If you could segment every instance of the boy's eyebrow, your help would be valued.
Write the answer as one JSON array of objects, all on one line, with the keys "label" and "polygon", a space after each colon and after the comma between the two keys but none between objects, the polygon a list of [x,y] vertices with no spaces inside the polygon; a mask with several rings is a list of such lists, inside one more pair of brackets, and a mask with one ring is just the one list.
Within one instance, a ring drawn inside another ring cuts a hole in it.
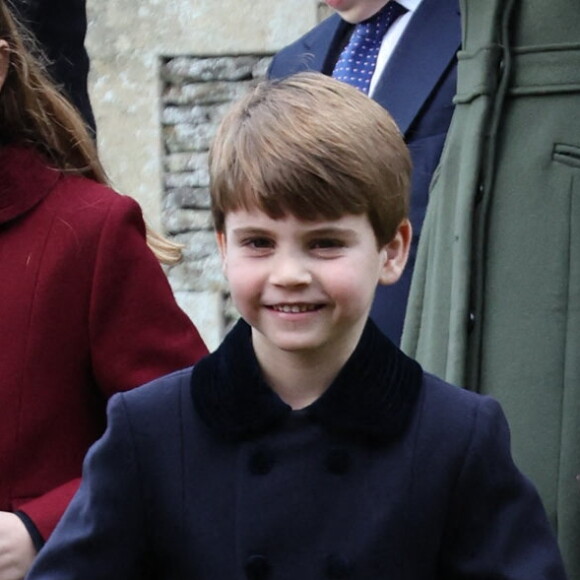
[{"label": "boy's eyebrow", "polygon": [[[338,235],[353,238],[357,236],[357,232],[351,228],[340,226],[323,226],[319,227],[315,227],[304,232],[304,235],[309,236],[336,236]],[[236,236],[259,235],[269,235],[275,230],[267,228],[255,226],[243,226],[232,229],[232,234]]]},{"label": "boy's eyebrow", "polygon": [[[308,237],[321,236],[339,236],[353,239],[357,237],[357,232],[351,228],[337,225],[338,226],[325,226],[315,227],[304,232],[304,235]],[[241,226],[232,229],[232,234],[237,237],[246,236],[260,236],[271,235],[276,231],[273,229],[256,226]]]},{"label": "boy's eyebrow", "polygon": [[348,227],[338,226],[321,226],[323,227],[313,229],[308,231],[306,235],[326,236],[339,235],[343,236],[356,237],[357,233],[354,229]]},{"label": "boy's eyebrow", "polygon": [[270,234],[271,230],[262,227],[250,226],[243,226],[241,227],[237,227],[232,230],[232,234],[239,236],[244,235],[242,236],[251,235],[259,235]]}]

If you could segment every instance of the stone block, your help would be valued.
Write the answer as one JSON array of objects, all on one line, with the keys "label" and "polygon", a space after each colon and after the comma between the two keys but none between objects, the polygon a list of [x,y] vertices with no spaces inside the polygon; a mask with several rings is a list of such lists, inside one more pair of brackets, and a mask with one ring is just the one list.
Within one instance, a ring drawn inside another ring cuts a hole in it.
[{"label": "stone block", "polygon": [[210,205],[210,201],[209,188],[205,187],[185,187],[170,188],[166,190],[164,200],[164,212],[172,212],[179,208],[188,209],[209,209]]},{"label": "stone block", "polygon": [[176,85],[166,85],[163,90],[162,100],[165,105],[181,105],[193,103],[204,105],[226,103],[239,99],[251,87],[255,84],[254,80],[236,81],[238,82],[218,81],[213,81],[189,83],[183,83]]},{"label": "stone block", "polygon": [[162,114],[162,123],[165,125],[174,125],[186,123],[198,124],[203,123],[217,124],[230,106],[230,104],[220,104],[202,105],[195,103],[176,106],[172,105],[164,107]]},{"label": "stone block", "polygon": [[213,226],[210,210],[188,209],[179,209],[164,214],[163,218],[165,230],[170,234],[174,235],[180,233],[203,230],[211,230]]},{"label": "stone block", "polygon": [[167,126],[163,128],[164,144],[167,152],[172,153],[190,151],[207,151],[214,136],[217,128],[215,124],[211,123],[204,123],[195,125],[187,124],[180,124],[173,126]]},{"label": "stone block", "polygon": [[247,56],[224,56],[200,58],[178,57],[170,59],[163,64],[161,74],[163,80],[177,84],[184,82],[214,81],[218,80],[237,81],[252,79],[252,71],[262,57],[249,55]]},{"label": "stone block", "polygon": [[167,173],[164,177],[164,184],[166,189],[181,188],[186,188],[207,187],[207,180],[205,175],[201,172],[189,171],[176,173]]},{"label": "stone block", "polygon": [[167,155],[164,160],[164,165],[165,171],[170,173],[187,172],[193,172],[200,175],[200,186],[206,186],[209,184],[208,163],[208,156],[207,152],[186,152],[182,153],[176,153]]}]

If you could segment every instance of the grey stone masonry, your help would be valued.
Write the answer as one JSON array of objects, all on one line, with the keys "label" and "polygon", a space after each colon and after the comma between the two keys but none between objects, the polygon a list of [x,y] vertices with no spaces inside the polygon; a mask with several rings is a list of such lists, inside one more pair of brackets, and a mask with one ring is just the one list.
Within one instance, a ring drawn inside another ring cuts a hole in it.
[{"label": "grey stone masonry", "polygon": [[163,227],[172,239],[184,245],[184,258],[181,263],[168,269],[168,277],[178,300],[187,311],[195,302],[198,313],[202,303],[219,339],[237,317],[228,295],[227,285],[222,273],[210,215],[209,182],[207,162],[209,146],[221,119],[230,106],[265,76],[271,57],[262,55],[240,55],[236,56],[195,57],[181,56],[164,59],[161,68],[162,96],[163,180],[164,191],[163,204]]},{"label": "grey stone masonry", "polygon": [[148,223],[157,231],[166,234],[185,244],[185,261],[168,273],[179,304],[196,325],[210,349],[217,347],[230,319],[236,315],[230,305],[220,269],[210,221],[206,162],[207,148],[221,113],[266,71],[268,57],[294,41],[316,25],[325,8],[323,0],[253,0],[247,3],[236,0],[86,0],[88,26],[86,42],[91,64],[89,83],[91,101],[97,122],[99,155],[115,189],[136,199],[141,206]]}]

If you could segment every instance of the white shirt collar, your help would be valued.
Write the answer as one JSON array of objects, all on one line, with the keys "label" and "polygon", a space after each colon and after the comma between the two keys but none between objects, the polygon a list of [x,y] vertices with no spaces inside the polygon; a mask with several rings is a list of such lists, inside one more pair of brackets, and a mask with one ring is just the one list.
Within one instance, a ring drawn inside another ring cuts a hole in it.
[{"label": "white shirt collar", "polygon": [[396,1],[410,12],[412,12],[416,11],[420,4],[421,4],[422,0],[398,0]]}]

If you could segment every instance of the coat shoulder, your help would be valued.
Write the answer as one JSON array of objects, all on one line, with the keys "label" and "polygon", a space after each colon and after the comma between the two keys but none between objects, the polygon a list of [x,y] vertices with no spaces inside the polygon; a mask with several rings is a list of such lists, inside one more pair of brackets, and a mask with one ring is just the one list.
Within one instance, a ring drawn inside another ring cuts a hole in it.
[{"label": "coat shoulder", "polygon": [[472,436],[475,429],[482,429],[487,430],[488,426],[494,424],[497,420],[504,422],[504,415],[498,402],[493,398],[475,393],[453,385],[429,373],[424,373],[424,377],[421,401],[419,407],[422,427],[424,432],[456,443],[463,440],[464,445],[468,443]]},{"label": "coat shoulder", "polygon": [[117,394],[112,397],[111,401],[114,405],[117,399],[122,400],[124,406],[132,416],[153,417],[161,417],[173,409],[182,407],[184,401],[191,403],[190,388],[193,366],[185,368],[165,375],[129,391]]},{"label": "coat shoulder", "polygon": [[[144,248],[145,233],[146,229],[141,208],[137,201],[130,197],[119,193],[105,185],[80,176],[67,175],[62,177],[35,213],[37,218],[51,223],[56,226],[49,230],[51,234],[62,237],[61,245],[74,252],[81,247],[87,249],[90,253],[95,252],[104,239],[110,244],[120,240],[127,244],[128,237],[139,240],[135,243]],[[132,243],[131,248],[136,246]]]},{"label": "coat shoulder", "polygon": [[[108,425],[125,424],[143,471],[155,478],[160,474],[179,471],[184,451],[206,440],[204,429],[194,410],[193,401],[191,394],[191,376],[193,367],[189,367],[161,377],[132,390],[114,395],[110,400],[108,408]],[[175,485],[182,485],[176,480]],[[159,482],[163,487],[166,483]]]},{"label": "coat shoulder", "polygon": [[268,70],[268,78],[274,79],[288,76],[306,70],[319,70],[321,67],[314,65],[314,60],[319,60],[324,58],[342,21],[339,16],[335,14],[326,19],[299,38],[276,53]]},{"label": "coat shoulder", "polygon": [[431,405],[466,409],[475,407],[484,399],[489,399],[489,398],[449,383],[435,375],[428,372],[424,372],[423,383],[425,393]]},{"label": "coat shoulder", "polygon": [[108,186],[78,175],[63,175],[51,194],[48,198],[54,211],[63,212],[70,216],[77,216],[82,219],[91,218],[105,218],[111,211],[121,213],[129,210],[134,211],[139,208],[138,203],[130,197],[119,193]]}]

